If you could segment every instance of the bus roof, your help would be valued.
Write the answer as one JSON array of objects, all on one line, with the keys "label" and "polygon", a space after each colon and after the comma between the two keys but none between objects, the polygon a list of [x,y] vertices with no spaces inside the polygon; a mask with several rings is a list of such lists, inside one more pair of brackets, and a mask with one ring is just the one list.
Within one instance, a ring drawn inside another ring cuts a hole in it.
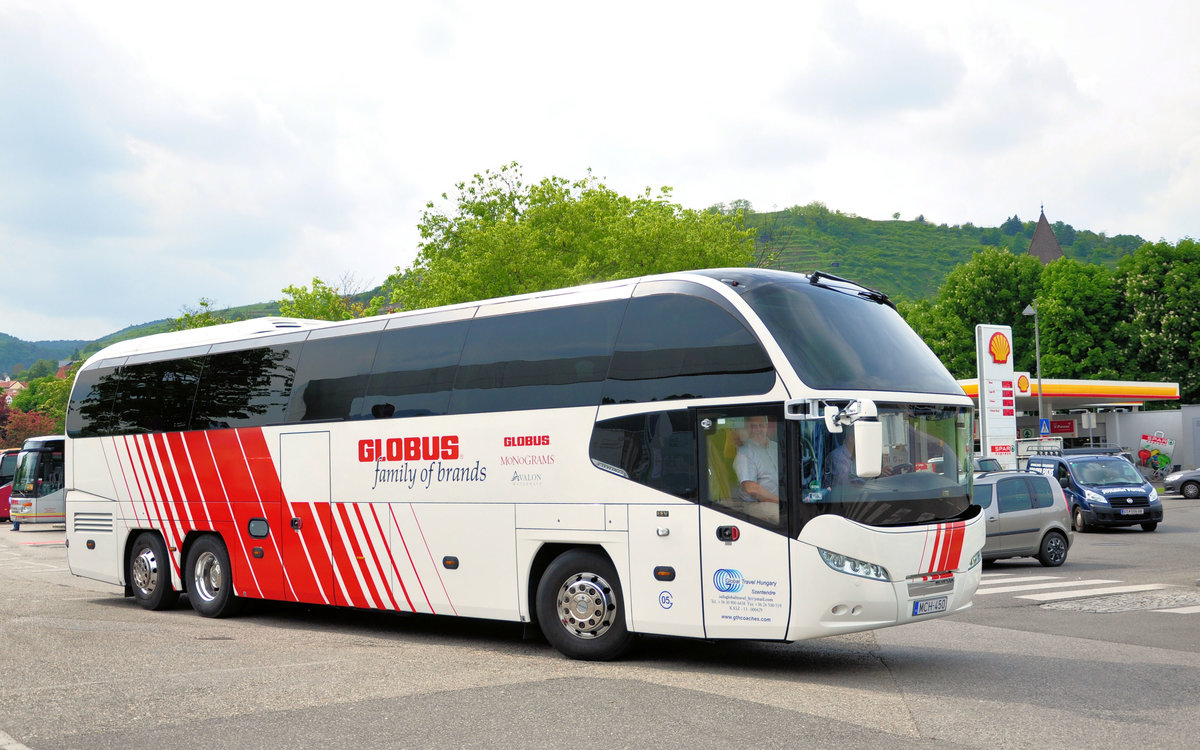
[{"label": "bus roof", "polygon": [[167,332],[116,342],[93,354],[85,364],[84,368],[102,360],[170,350],[179,350],[290,333],[297,333],[321,329],[368,324],[372,321],[382,321],[381,325],[392,320],[458,311],[467,313],[477,308],[508,307],[519,303],[563,297],[563,304],[573,304],[572,297],[604,296],[622,289],[630,290],[639,283],[656,280],[687,280],[715,288],[726,288],[789,280],[808,280],[810,275],[769,269],[727,268],[666,273],[527,293],[505,297],[466,302],[434,308],[426,308],[344,321],[328,321],[281,317],[265,317],[181,331]]}]

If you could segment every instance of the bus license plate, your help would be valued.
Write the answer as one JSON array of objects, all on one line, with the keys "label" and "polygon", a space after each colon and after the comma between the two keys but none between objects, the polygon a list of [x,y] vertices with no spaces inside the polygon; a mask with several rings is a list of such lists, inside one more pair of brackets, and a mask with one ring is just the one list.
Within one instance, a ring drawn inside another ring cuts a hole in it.
[{"label": "bus license plate", "polygon": [[1130,509],[1121,509],[1121,515],[1141,515],[1144,513],[1144,509],[1140,508],[1132,508]]},{"label": "bus license plate", "polygon": [[917,601],[913,602],[913,616],[918,616],[947,611],[948,601],[948,597],[939,597],[932,599]]}]

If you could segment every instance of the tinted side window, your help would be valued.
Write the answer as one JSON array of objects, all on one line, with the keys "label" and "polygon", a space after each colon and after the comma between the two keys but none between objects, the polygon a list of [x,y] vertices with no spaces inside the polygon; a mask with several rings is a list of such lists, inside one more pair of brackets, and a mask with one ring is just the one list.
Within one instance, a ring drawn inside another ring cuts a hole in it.
[{"label": "tinted side window", "polygon": [[354,335],[308,340],[303,347],[297,372],[288,418],[290,422],[349,419],[361,409],[380,336],[379,331]]},{"label": "tinted side window", "polygon": [[768,356],[751,332],[729,313],[712,302],[685,295],[667,294],[636,297],[630,301],[613,357],[612,367],[604,389],[604,403],[644,402],[688,398],[761,394],[770,390],[775,381],[775,373]]},{"label": "tinted side window", "polygon": [[118,368],[114,367],[88,368],[79,373],[72,390],[66,421],[66,432],[72,437],[89,437],[110,434],[115,430],[112,409],[119,389]]},{"label": "tinted side window", "polygon": [[202,358],[197,357],[127,365],[121,368],[120,377],[121,384],[113,408],[114,431],[121,434],[148,432],[178,431],[187,429],[202,365]]},{"label": "tinted side window", "polygon": [[983,508],[987,508],[991,506],[993,497],[993,484],[986,484],[978,483],[973,485],[972,492],[972,504],[977,505]]},{"label": "tinted side window", "polygon": [[1050,507],[1053,503],[1054,496],[1050,484],[1050,479],[1046,477],[1032,476],[1027,478],[1031,488],[1032,500],[1032,507],[1039,508]]},{"label": "tinted side window", "polygon": [[190,426],[192,430],[234,427],[251,427],[284,422],[290,397],[300,345],[296,343],[206,355]]},{"label": "tinted side window", "polygon": [[11,482],[15,474],[17,459],[17,453],[0,455],[0,486]]},{"label": "tinted side window", "polygon": [[591,436],[590,457],[607,470],[618,469],[633,481],[688,500],[697,500],[696,443],[692,416],[685,409],[615,418],[597,423]]},{"label": "tinted side window", "polygon": [[452,386],[468,328],[468,320],[434,325],[420,326],[385,330],[382,334],[369,379],[365,403],[356,416],[377,418],[409,416],[442,415],[447,413]]},{"label": "tinted side window", "polygon": [[464,413],[598,405],[625,302],[615,301],[473,319],[455,382],[450,413]]},{"label": "tinted side window", "polygon": [[1032,509],[1032,500],[1026,483],[1022,477],[999,480],[996,485],[996,494],[999,513],[1005,513]]}]

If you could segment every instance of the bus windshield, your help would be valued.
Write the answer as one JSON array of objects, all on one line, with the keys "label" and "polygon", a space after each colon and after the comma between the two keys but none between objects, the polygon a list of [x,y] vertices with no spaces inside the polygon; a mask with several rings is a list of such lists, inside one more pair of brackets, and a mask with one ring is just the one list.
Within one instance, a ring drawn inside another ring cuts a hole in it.
[{"label": "bus windshield", "polygon": [[789,281],[753,286],[743,293],[743,298],[763,320],[802,381],[810,387],[821,389],[883,390],[962,395],[963,391],[930,349],[893,308],[872,299],[802,282]]},{"label": "bus windshield", "polygon": [[841,433],[830,433],[823,420],[807,420],[799,422],[802,487],[798,511],[802,523],[819,514],[833,513],[872,526],[894,526],[929,523],[957,518],[970,508],[971,459],[971,411],[970,407],[930,405],[878,404],[879,419],[883,424],[884,446],[883,472],[876,478],[860,478],[855,472],[853,426],[845,427]]},{"label": "bus windshield", "polygon": [[19,454],[13,486],[13,494],[22,497],[40,497],[63,489],[63,460],[61,451],[55,452],[48,450],[24,450]]}]

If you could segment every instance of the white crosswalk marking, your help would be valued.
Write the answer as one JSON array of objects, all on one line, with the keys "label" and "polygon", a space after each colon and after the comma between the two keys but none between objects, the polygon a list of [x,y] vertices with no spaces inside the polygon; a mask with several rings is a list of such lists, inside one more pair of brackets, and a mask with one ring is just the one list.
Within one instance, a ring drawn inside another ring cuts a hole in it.
[{"label": "white crosswalk marking", "polygon": [[1039,601],[1048,601],[1123,593],[1127,593],[1158,590],[1167,588],[1166,584],[1147,584],[1139,585],[1122,586],[1061,592],[1024,595],[1017,598]]},{"label": "white crosswalk marking", "polygon": [[1084,579],[1086,580],[1062,581],[1053,581],[1048,583],[1026,584],[992,587],[981,587],[975,592],[979,595],[1001,593],[1007,593],[1019,591],[1029,591],[1089,585],[1119,583],[1119,580],[1105,579]]},{"label": "white crosswalk marking", "polygon": [[[1152,599],[1140,606],[1135,602],[1129,608],[1162,613],[1181,614],[1200,614],[1200,605],[1193,604],[1197,598],[1178,594],[1181,589],[1164,584],[1121,585],[1122,581],[1111,579],[1082,579],[1066,580],[1062,576],[1048,575],[1023,575],[1012,573],[984,573],[975,595],[1012,594],[1014,599],[1022,599],[1042,603],[1068,602],[1095,597],[1100,601],[1115,601],[1126,595],[1167,590],[1167,595],[1156,600]],[[1180,606],[1169,606],[1175,599]],[[1105,600],[1104,597],[1113,597],[1113,600]]]}]

